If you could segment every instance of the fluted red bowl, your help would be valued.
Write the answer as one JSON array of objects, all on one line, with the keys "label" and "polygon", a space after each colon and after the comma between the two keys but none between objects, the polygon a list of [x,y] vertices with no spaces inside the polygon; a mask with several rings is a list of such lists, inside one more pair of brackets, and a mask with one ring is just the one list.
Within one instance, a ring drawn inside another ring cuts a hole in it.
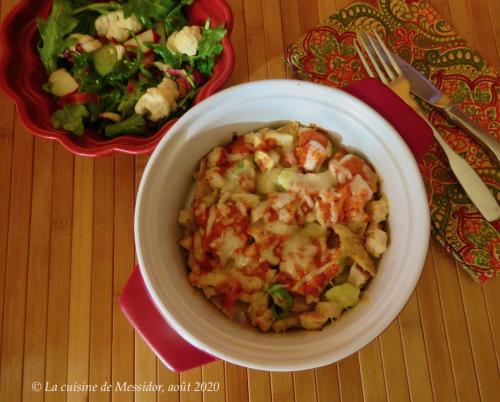
[{"label": "fluted red bowl", "polygon": [[[40,60],[36,47],[39,37],[36,22],[36,18],[46,18],[50,13],[52,1],[21,0],[4,19],[0,29],[0,47],[2,51],[0,58],[0,87],[16,104],[20,118],[24,124],[34,135],[58,141],[69,151],[76,154],[88,156],[101,156],[116,152],[122,152],[130,154],[139,154],[150,153],[175,122],[177,117],[168,121],[154,133],[148,136],[124,135],[109,140],[93,130],[87,128],[82,136],[77,136],[62,130],[57,130],[52,127],[51,114],[58,108],[56,100],[49,94],[43,91],[42,86],[47,80],[46,72]],[[194,105],[199,103],[219,90],[229,78],[234,68],[234,52],[229,38],[232,28],[232,12],[225,0],[196,0],[188,9],[188,18],[191,24],[203,25],[209,17],[214,25],[225,24],[228,34],[223,40],[224,49],[216,63],[212,77],[202,86],[194,100]]]}]

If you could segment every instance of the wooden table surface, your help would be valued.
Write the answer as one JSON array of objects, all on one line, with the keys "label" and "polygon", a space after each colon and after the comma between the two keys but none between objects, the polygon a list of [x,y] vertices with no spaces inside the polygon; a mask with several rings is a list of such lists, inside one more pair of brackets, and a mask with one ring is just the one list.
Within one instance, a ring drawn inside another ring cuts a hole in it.
[{"label": "wooden table surface", "polygon": [[[411,299],[399,316],[381,336],[358,353],[327,367],[302,372],[268,373],[219,362],[178,374],[165,369],[124,318],[117,304],[120,292],[134,266],[133,215],[135,192],[148,157],[120,155],[98,159],[75,157],[54,142],[32,137],[22,125],[11,102],[2,94],[0,101],[0,278],[1,363],[0,400],[6,402],[29,401],[220,401],[235,402],[380,401],[405,402],[499,401],[500,278],[482,287],[472,282],[435,241],[431,242],[423,274]],[[236,18],[232,38],[236,52],[236,67],[229,85],[253,80],[286,77],[282,56],[285,46],[319,21],[350,2],[341,0],[229,0]],[[434,6],[494,67],[500,68],[500,0],[431,0]],[[148,385],[164,385],[164,392],[124,391],[123,385]],[[219,392],[192,392],[197,382],[218,382]],[[84,387],[88,384],[97,387],[96,391],[63,390],[68,385]],[[1,0],[1,12],[4,16],[16,0]],[[181,384],[191,385],[191,391],[178,391]],[[38,384],[52,391],[37,391]],[[100,391],[108,387],[113,391]]]}]

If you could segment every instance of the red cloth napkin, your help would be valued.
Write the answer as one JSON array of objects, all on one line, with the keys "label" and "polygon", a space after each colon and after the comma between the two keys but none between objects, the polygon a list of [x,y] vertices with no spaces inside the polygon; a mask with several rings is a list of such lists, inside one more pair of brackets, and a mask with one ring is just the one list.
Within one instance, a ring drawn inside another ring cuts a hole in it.
[{"label": "red cloth napkin", "polygon": [[[216,360],[216,358],[194,347],[176,333],[157,309],[148,292],[138,267],[136,267],[122,292],[119,303],[123,312],[131,324],[167,367],[175,371],[184,371],[207,363]],[[386,119],[400,134],[412,151],[417,160],[421,159],[433,138],[432,131],[422,119],[396,95],[379,81],[372,79],[365,79],[344,90],[368,104]]]}]

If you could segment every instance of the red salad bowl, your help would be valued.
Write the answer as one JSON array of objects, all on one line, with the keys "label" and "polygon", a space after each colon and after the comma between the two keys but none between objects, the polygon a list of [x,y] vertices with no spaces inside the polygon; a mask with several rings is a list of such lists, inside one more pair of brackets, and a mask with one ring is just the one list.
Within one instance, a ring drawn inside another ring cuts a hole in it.
[{"label": "red salad bowl", "polygon": [[[36,18],[46,18],[50,13],[52,2],[21,0],[5,18],[0,28],[0,47],[2,51],[0,58],[0,89],[15,102],[20,118],[24,124],[34,135],[59,141],[66,149],[75,154],[87,156],[102,156],[116,152],[122,152],[130,154],[143,154],[152,152],[161,139],[178,119],[173,117],[155,132],[148,136],[132,135],[125,135],[110,139],[100,136],[95,130],[87,129],[81,137],[52,127],[51,115],[58,108],[56,100],[41,88],[47,79],[46,72],[40,60],[36,46],[39,39],[39,35],[36,23]],[[229,33],[222,41],[224,48],[216,63],[212,77],[203,85],[192,103],[197,104],[221,89],[231,75],[234,67],[234,52],[229,38],[232,28],[233,19],[231,10],[225,0],[195,0],[187,11],[189,22],[194,25],[203,25],[209,17],[214,25],[224,24]]]}]

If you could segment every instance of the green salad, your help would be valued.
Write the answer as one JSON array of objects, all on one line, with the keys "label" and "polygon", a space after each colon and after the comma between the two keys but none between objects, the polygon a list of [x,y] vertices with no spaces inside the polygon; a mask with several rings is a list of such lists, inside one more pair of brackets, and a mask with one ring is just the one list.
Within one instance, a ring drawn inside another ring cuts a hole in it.
[{"label": "green salad", "polygon": [[202,84],[212,75],[216,59],[223,49],[221,41],[227,33],[223,25],[213,27],[208,19],[203,26],[191,26],[186,18],[185,8],[195,0],[137,0],[102,2],[83,0],[54,0],[51,13],[47,19],[37,21],[41,38],[38,47],[40,58],[48,74],[48,80],[43,89],[58,98],[59,109],[52,114],[53,128],[66,130],[76,135],[82,135],[86,127],[92,127],[104,136],[109,138],[125,134],[149,135],[170,118],[180,115],[187,109]]}]

